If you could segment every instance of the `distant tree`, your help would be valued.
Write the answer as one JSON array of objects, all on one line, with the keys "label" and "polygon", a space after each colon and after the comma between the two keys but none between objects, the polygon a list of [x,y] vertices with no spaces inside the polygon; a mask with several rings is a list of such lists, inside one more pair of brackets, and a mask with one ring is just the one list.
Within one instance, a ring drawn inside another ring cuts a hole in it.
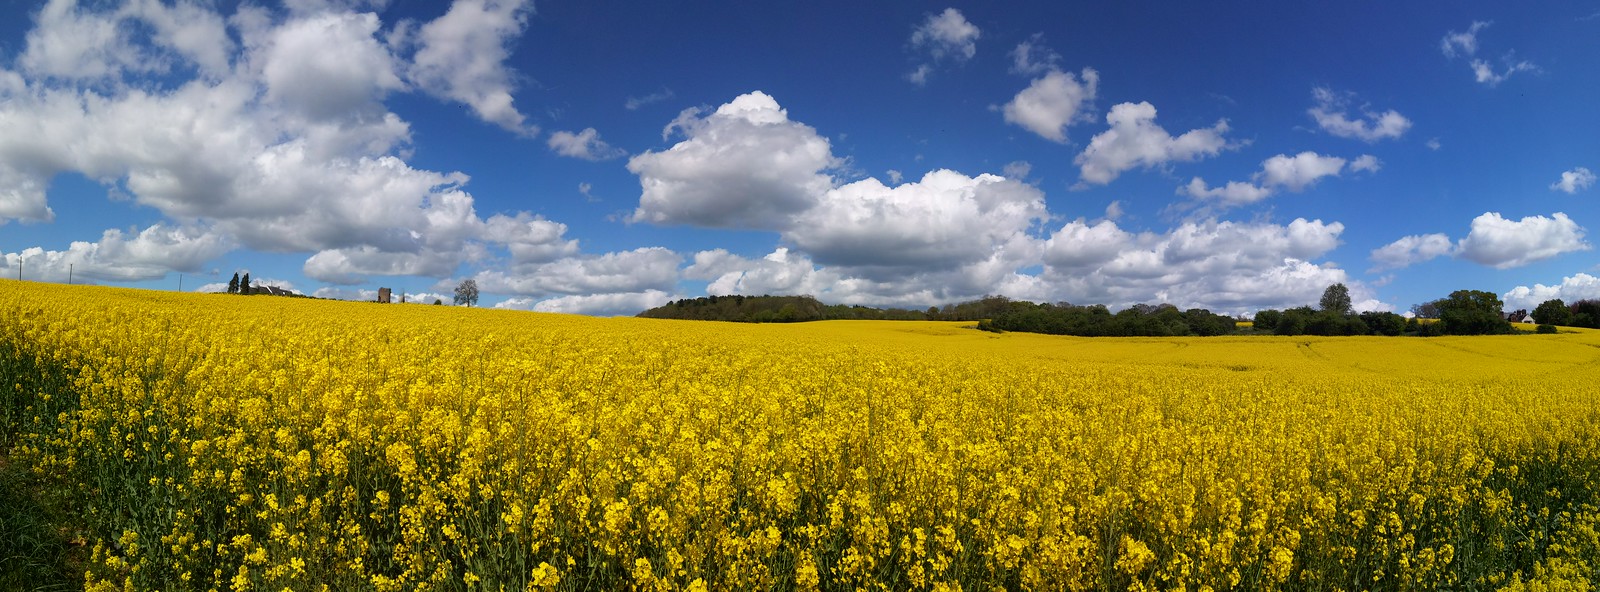
[{"label": "distant tree", "polygon": [[1365,324],[1368,333],[1373,335],[1396,336],[1401,335],[1406,329],[1406,319],[1398,314],[1391,312],[1370,311],[1359,314],[1360,320]]},{"label": "distant tree", "polygon": [[1183,312],[1182,316],[1189,333],[1198,336],[1211,336],[1222,335],[1235,332],[1237,323],[1230,317],[1215,314],[1206,309],[1190,309]]},{"label": "distant tree", "polygon": [[1425,323],[1416,318],[1408,319],[1407,326],[1407,332],[1420,337],[1431,337],[1444,335],[1444,324],[1440,322]]},{"label": "distant tree", "polygon": [[1274,333],[1277,335],[1301,335],[1305,333],[1306,327],[1306,321],[1309,315],[1298,314],[1291,310],[1283,315],[1274,326]]},{"label": "distant tree", "polygon": [[1411,311],[1416,318],[1436,319],[1440,317],[1440,306],[1443,300],[1436,300],[1417,304],[1412,306]]},{"label": "distant tree", "polygon": [[1536,333],[1541,334],[1554,334],[1558,332],[1556,326],[1549,324],[1539,324],[1536,329]]},{"label": "distant tree", "polygon": [[1253,320],[1253,328],[1259,331],[1273,331],[1280,320],[1282,316],[1282,312],[1274,309],[1268,309],[1257,312]]},{"label": "distant tree", "polygon": [[1330,311],[1322,311],[1312,315],[1306,322],[1305,333],[1313,335],[1330,336],[1343,334],[1344,316]]},{"label": "distant tree", "polygon": [[239,292],[240,282],[240,275],[236,272],[232,277],[228,285],[228,294],[235,294]]},{"label": "distant tree", "polygon": [[454,304],[459,305],[473,306],[479,301],[479,290],[475,280],[470,278],[464,280],[456,287],[454,295]]},{"label": "distant tree", "polygon": [[1320,301],[1320,307],[1322,311],[1342,315],[1351,314],[1352,304],[1348,289],[1343,283],[1337,283],[1327,287],[1324,292]]},{"label": "distant tree", "polygon": [[1600,324],[1600,317],[1596,317],[1588,313],[1577,313],[1571,316],[1570,326],[1579,327],[1594,328]]},{"label": "distant tree", "polygon": [[1573,303],[1570,308],[1573,314],[1571,320],[1572,326],[1591,328],[1600,328],[1600,300],[1590,299],[1584,299]]},{"label": "distant tree", "polygon": [[1534,320],[1541,325],[1570,325],[1572,312],[1562,299],[1550,299],[1537,306],[1532,313]]},{"label": "distant tree", "polygon": [[1345,317],[1344,335],[1367,335],[1374,334],[1373,329],[1358,315],[1351,315]]},{"label": "distant tree", "polygon": [[239,285],[239,293],[247,295],[252,293],[251,281],[249,273],[245,273]]},{"label": "distant tree", "polygon": [[1439,317],[1443,333],[1457,335],[1502,334],[1511,332],[1510,325],[1503,316],[1503,302],[1492,292],[1473,290],[1457,290],[1439,304],[1440,310]]},{"label": "distant tree", "polygon": [[442,300],[437,298],[436,298],[433,304],[436,305],[442,305]]}]

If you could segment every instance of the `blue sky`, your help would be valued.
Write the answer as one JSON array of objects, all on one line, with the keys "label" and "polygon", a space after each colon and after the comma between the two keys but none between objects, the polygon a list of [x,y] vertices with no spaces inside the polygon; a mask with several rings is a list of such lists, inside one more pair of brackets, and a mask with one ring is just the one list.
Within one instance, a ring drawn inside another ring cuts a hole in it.
[{"label": "blue sky", "polygon": [[1600,298],[1600,267],[1589,228],[1600,223],[1600,68],[1600,2],[1503,3],[1185,4],[742,2],[289,1],[280,5],[146,0],[80,3],[0,1],[0,257],[25,279],[178,289],[217,290],[234,272],[317,296],[370,300],[381,285],[432,302],[469,277],[484,291],[482,305],[589,314],[631,314],[676,298],[714,294],[811,294],[831,303],[924,307],[989,295],[1123,307],[1144,301],[1236,313],[1314,303],[1327,284],[1347,283],[1360,309],[1399,310],[1462,288],[1495,291],[1514,309],[1552,298]]}]

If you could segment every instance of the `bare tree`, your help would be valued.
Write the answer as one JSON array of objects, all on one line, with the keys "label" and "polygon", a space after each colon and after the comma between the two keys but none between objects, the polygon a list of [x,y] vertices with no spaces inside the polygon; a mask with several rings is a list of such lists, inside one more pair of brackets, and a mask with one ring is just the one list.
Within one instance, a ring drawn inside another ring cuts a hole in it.
[{"label": "bare tree", "polygon": [[454,295],[454,304],[459,305],[475,306],[479,299],[479,290],[475,280],[470,278],[464,280],[456,287]]}]

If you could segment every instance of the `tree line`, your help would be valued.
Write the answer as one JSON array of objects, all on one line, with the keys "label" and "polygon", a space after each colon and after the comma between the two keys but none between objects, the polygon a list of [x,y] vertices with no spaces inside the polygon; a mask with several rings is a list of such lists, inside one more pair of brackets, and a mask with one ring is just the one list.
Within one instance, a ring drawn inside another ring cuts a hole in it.
[{"label": "tree line", "polygon": [[[1445,297],[1413,306],[1411,318],[1387,311],[1354,312],[1348,288],[1343,284],[1328,285],[1316,307],[1309,305],[1282,310],[1268,309],[1257,312],[1251,327],[1240,329],[1238,319],[1201,308],[1182,310],[1170,304],[1138,304],[1113,314],[1105,305],[1075,305],[1066,302],[1038,303],[995,296],[923,310],[824,304],[810,296],[709,296],[676,300],[637,315],[650,318],[744,322],[800,322],[822,320],[924,320],[977,321],[980,330],[1000,332],[1009,331],[1092,337],[1139,336],[1211,336],[1233,334],[1352,336],[1356,335],[1415,336],[1503,334],[1516,332],[1510,319],[1520,320],[1529,314],[1524,310],[1505,315],[1501,299],[1491,291],[1457,290]],[[1541,304],[1531,315],[1540,325],[1539,332],[1555,332],[1554,325],[1589,326],[1600,324],[1600,301],[1587,300],[1568,306],[1558,299]]]},{"label": "tree line", "polygon": [[1568,305],[1561,299],[1551,299],[1543,302],[1535,308],[1532,314],[1534,321],[1542,325],[1554,325],[1600,329],[1600,300],[1592,299],[1583,299]]},{"label": "tree line", "polygon": [[1105,305],[1076,306],[1069,303],[1039,304],[1023,301],[1013,301],[1005,312],[979,322],[978,329],[993,331],[1012,331],[1092,337],[1165,336],[1213,336],[1235,333],[1238,324],[1234,318],[1198,308],[1183,310],[1169,304],[1152,305],[1138,304],[1113,314]]},{"label": "tree line", "polygon": [[1492,292],[1473,290],[1456,290],[1446,297],[1413,306],[1411,319],[1389,312],[1372,311],[1359,313],[1352,312],[1347,288],[1342,284],[1335,284],[1326,289],[1317,309],[1304,306],[1281,311],[1268,309],[1256,313],[1253,324],[1255,332],[1269,332],[1279,335],[1350,335],[1421,336],[1507,334],[1516,332],[1503,310],[1503,302]]},{"label": "tree line", "polygon": [[765,323],[781,323],[826,320],[930,320],[929,311],[869,307],[856,305],[827,305],[810,296],[735,295],[713,296],[680,299],[642,312],[636,316],[647,318]]}]

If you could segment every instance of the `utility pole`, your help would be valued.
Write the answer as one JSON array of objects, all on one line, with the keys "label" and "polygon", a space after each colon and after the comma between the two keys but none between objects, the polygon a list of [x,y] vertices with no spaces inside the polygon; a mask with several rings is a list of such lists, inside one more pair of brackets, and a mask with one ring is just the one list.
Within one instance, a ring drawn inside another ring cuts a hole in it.
[{"label": "utility pole", "polygon": [[179,274],[178,283],[178,290],[181,294],[182,290],[182,284],[183,274],[181,273]]},{"label": "utility pole", "polygon": [[73,270],[74,264],[69,264],[69,285],[72,285],[72,280]]}]

